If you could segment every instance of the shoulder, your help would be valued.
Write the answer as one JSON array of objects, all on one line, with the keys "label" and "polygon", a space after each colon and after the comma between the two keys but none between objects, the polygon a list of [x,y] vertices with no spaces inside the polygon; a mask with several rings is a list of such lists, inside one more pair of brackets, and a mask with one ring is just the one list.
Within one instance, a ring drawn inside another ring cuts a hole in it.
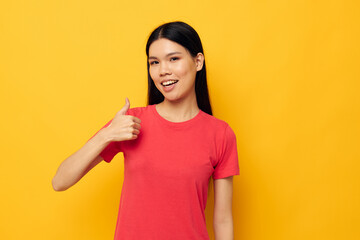
[{"label": "shoulder", "polygon": [[206,127],[210,127],[216,130],[223,131],[224,131],[231,126],[224,120],[216,117],[212,115],[208,114],[204,112],[202,112],[202,114],[204,117],[204,121],[206,125],[209,125]]},{"label": "shoulder", "polygon": [[236,135],[234,131],[227,121],[208,114],[207,113],[203,113],[204,119],[204,130],[205,128],[209,135],[210,134],[215,137],[215,141],[219,146],[224,144],[224,142],[230,141],[234,141],[236,139]]}]

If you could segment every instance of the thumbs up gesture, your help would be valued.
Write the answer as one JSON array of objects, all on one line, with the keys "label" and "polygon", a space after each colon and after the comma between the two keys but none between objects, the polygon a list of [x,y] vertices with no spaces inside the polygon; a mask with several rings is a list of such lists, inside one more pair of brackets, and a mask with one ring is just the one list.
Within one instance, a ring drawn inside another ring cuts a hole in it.
[{"label": "thumbs up gesture", "polygon": [[119,141],[132,140],[137,138],[140,132],[141,124],[140,126],[141,121],[140,119],[134,116],[128,115],[126,115],[126,113],[130,107],[130,103],[128,98],[126,98],[126,103],[116,114],[107,128],[108,130],[108,135],[112,141]]}]

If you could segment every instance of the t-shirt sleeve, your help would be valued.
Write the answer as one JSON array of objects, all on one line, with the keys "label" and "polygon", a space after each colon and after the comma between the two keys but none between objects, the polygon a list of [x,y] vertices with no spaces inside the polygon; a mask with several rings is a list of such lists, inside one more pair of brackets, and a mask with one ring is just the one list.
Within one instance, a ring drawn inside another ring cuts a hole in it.
[{"label": "t-shirt sleeve", "polygon": [[213,175],[212,174],[213,179],[217,179],[224,178],[235,175],[239,175],[240,169],[239,171],[238,154],[237,149],[236,136],[234,132],[229,125],[225,128],[224,135],[222,140],[223,144],[220,147],[219,154],[219,158],[214,170]]},{"label": "t-shirt sleeve", "polygon": [[[119,141],[112,141],[114,142],[110,142],[102,151],[99,155],[103,158],[105,162],[110,163],[111,161],[117,153],[121,151],[121,142]],[[106,123],[103,127],[94,134],[88,141],[95,136],[98,132],[104,128],[108,127],[112,121],[112,118],[110,121]]]}]

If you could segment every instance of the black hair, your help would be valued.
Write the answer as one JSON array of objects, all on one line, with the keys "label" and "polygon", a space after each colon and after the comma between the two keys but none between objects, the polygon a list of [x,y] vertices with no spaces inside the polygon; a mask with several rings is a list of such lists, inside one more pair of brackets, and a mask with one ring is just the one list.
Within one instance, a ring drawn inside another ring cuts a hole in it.
[{"label": "black hair", "polygon": [[[202,44],[199,36],[195,30],[189,25],[183,22],[179,21],[172,22],[166,23],[156,28],[150,35],[147,42],[146,47],[146,54],[149,58],[149,49],[151,44],[156,40],[161,38],[165,38],[181,45],[188,50],[192,57],[196,57],[199,52],[204,54]],[[196,73],[195,86],[195,90],[198,107],[203,111],[211,115],[212,115],[212,110],[210,102],[207,84],[206,69],[205,62],[204,58],[203,66],[201,70]],[[150,75],[149,68],[150,68],[149,61],[147,61],[148,83],[148,105],[158,104],[164,100],[164,96],[156,87]]]}]

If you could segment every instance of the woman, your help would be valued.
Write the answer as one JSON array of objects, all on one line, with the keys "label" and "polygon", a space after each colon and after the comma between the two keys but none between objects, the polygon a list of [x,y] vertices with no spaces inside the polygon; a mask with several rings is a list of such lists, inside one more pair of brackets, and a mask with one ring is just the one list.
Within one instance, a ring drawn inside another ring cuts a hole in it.
[{"label": "woman", "polygon": [[124,179],[115,234],[115,239],[130,240],[144,239],[169,240],[210,239],[207,232],[204,211],[206,206],[210,176],[214,178],[214,220],[213,225],[216,239],[233,239],[232,198],[232,175],[239,175],[239,168],[235,133],[225,121],[213,117],[208,93],[204,55],[200,38],[193,28],[182,22],[170,22],[157,27],[149,37],[146,47],[148,66],[148,106],[131,108],[127,97],[125,106],[79,150],[64,161],[60,166],[52,182],[55,191],[63,191],[75,184],[90,170],[102,161],[110,162],[119,151],[124,153]]}]

